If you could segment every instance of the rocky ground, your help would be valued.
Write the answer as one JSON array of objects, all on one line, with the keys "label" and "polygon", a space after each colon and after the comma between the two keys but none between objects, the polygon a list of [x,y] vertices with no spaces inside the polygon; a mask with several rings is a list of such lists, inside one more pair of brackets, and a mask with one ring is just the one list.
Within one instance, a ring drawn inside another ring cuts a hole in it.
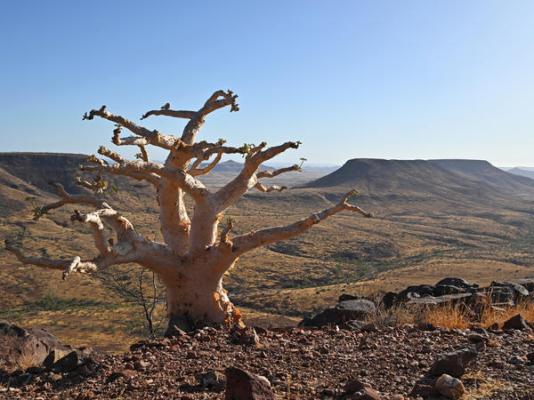
[{"label": "rocky ground", "polygon": [[[0,380],[0,398],[19,399],[225,399],[225,370],[229,367],[238,367],[267,378],[277,399],[411,399],[435,397],[430,391],[437,377],[428,374],[432,370],[439,375],[443,372],[461,377],[466,392],[463,398],[480,399],[534,399],[534,336],[531,329],[486,331],[481,329],[463,331],[423,327],[405,326],[396,328],[368,329],[356,331],[333,328],[311,329],[294,328],[268,331],[259,328],[256,336],[250,329],[239,335],[207,328],[175,338],[142,342],[132,346],[131,351],[122,355],[93,354],[73,366],[60,366],[55,369],[32,369],[24,374],[1,375]],[[447,354],[462,349],[471,355],[466,358]],[[263,399],[272,398],[259,396],[247,398]],[[441,358],[441,365],[434,364]]]}]

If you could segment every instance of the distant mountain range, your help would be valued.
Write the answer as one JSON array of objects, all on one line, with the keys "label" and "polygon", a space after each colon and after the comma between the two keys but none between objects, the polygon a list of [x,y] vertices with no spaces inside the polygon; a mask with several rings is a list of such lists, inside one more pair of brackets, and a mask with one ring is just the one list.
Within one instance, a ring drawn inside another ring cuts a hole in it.
[{"label": "distant mountain range", "polygon": [[508,172],[513,174],[522,176],[534,179],[534,170],[533,168],[525,167],[513,167],[515,168],[510,168],[506,170]]},{"label": "distant mountain range", "polygon": [[[269,184],[275,183],[298,189],[282,194],[277,194],[279,201],[296,201],[294,196],[301,196],[311,191],[327,198],[353,187],[361,191],[363,203],[390,205],[396,209],[423,207],[437,209],[452,207],[477,207],[479,203],[498,207],[512,199],[534,199],[534,180],[528,177],[529,172],[517,169],[504,171],[483,160],[393,160],[356,158],[348,161],[341,167],[304,167],[303,172],[283,174],[276,178],[267,180]],[[79,175],[78,167],[87,156],[80,154],[39,153],[0,153],[0,200],[2,204],[0,216],[23,208],[28,196],[41,197],[50,195],[49,181],[60,181],[70,192],[77,193],[83,190],[74,183],[75,176]],[[116,194],[110,194],[129,204],[136,204],[143,208],[146,199],[154,196],[153,189],[146,183],[120,178],[113,178],[112,183],[118,190]],[[211,174],[201,178],[207,186],[215,189],[231,179],[241,171],[242,164],[235,161],[225,161],[216,166]]]}]

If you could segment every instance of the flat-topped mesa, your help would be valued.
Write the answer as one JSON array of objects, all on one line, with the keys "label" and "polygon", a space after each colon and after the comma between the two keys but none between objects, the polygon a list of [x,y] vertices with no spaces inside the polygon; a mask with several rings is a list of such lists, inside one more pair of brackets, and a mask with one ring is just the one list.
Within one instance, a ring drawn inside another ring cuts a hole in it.
[{"label": "flat-topped mesa", "polygon": [[[93,258],[82,254],[73,258],[57,260],[26,255],[21,249],[21,240],[7,240],[6,246],[21,262],[64,271],[64,279],[72,272],[90,273],[120,264],[135,263],[157,274],[166,287],[170,334],[176,326],[187,329],[200,325],[222,324],[241,325],[240,313],[231,303],[223,286],[223,276],[237,261],[241,255],[258,247],[297,236],[323,220],[342,211],[355,212],[366,217],[371,215],[348,201],[356,191],[350,189],[331,207],[285,226],[263,229],[236,236],[232,235],[233,226],[230,220],[220,228],[226,210],[237,203],[240,198],[252,188],[267,193],[286,188],[268,183],[269,179],[284,173],[300,170],[302,163],[275,170],[264,170],[263,164],[289,149],[297,149],[301,143],[290,141],[270,148],[266,142],[231,147],[222,139],[216,142],[196,141],[197,137],[208,115],[217,110],[227,108],[234,112],[239,110],[234,92],[220,90],[213,93],[198,110],[174,110],[170,103],[145,113],[141,119],[157,116],[166,116],[187,120],[180,137],[146,128],[101,106],[84,114],[83,120],[103,119],[114,123],[112,141],[117,146],[134,146],[140,149],[136,160],[127,160],[117,152],[102,146],[98,150],[99,156],[93,155],[86,159],[80,169],[86,173],[75,182],[85,189],[75,195],[59,184],[53,185],[59,200],[35,209],[35,219],[39,219],[55,209],[69,204],[92,211],[76,209],[71,219],[90,227],[99,255]],[[138,234],[132,223],[105,200],[104,196],[108,186],[105,177],[117,175],[146,182],[155,188],[159,210],[159,222],[163,240],[162,244]],[[209,190],[197,177],[211,173],[225,154],[243,154],[244,162],[234,179],[215,191]],[[166,160],[162,163],[150,161],[149,145],[167,150]],[[192,207],[186,207],[186,201],[192,201]]]}]

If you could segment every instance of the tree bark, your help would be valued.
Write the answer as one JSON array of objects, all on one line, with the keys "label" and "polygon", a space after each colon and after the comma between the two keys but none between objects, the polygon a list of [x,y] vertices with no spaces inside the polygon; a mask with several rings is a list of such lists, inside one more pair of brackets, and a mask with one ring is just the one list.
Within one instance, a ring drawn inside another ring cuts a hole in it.
[{"label": "tree bark", "polygon": [[[141,119],[153,116],[166,116],[188,120],[180,138],[143,127],[121,116],[110,113],[105,106],[89,111],[82,119],[92,120],[97,117],[116,123],[111,142],[118,146],[137,146],[141,151],[136,161],[125,160],[121,155],[102,146],[98,151],[100,155],[110,159],[112,163],[92,155],[80,170],[96,174],[93,181],[79,178],[77,183],[101,196],[107,186],[102,174],[119,175],[138,180],[148,181],[156,187],[163,244],[153,241],[139,234],[128,220],[112,208],[100,196],[67,194],[61,185],[55,185],[59,200],[34,210],[34,220],[57,208],[71,204],[93,207],[97,210],[86,214],[76,211],[71,219],[90,225],[99,256],[89,259],[80,257],[57,260],[25,255],[13,241],[6,241],[6,249],[13,253],[22,263],[63,270],[65,279],[71,272],[91,273],[120,264],[135,263],[159,275],[166,288],[170,335],[175,327],[187,330],[203,325],[241,325],[240,312],[232,305],[222,284],[223,276],[236,262],[239,256],[260,246],[298,236],[321,221],[341,211],[351,211],[367,216],[371,214],[347,202],[353,191],[342,197],[338,204],[289,225],[259,230],[231,238],[232,224],[230,220],[221,230],[219,224],[228,208],[236,204],[243,195],[253,188],[265,193],[284,190],[283,186],[263,184],[260,180],[272,178],[286,172],[300,171],[302,163],[275,170],[260,171],[261,164],[290,149],[298,149],[300,142],[288,142],[268,148],[265,141],[258,145],[248,144],[238,147],[224,146],[225,140],[221,139],[214,143],[195,140],[208,115],[216,110],[229,107],[231,111],[238,111],[237,95],[230,91],[217,90],[211,96],[198,111],[172,110],[169,102],[159,109],[148,111]],[[241,154],[246,158],[242,170],[232,181],[213,193],[195,177],[210,173],[225,154]],[[146,148],[149,144],[169,151],[164,164],[149,161]],[[189,218],[185,194],[189,195],[193,205],[193,215]],[[121,128],[129,130],[134,136],[121,137]],[[213,156],[212,161],[204,165]]]},{"label": "tree bark", "polygon": [[224,272],[233,266],[233,261],[223,258],[221,259],[197,259],[194,263],[186,264],[173,276],[163,278],[162,280],[166,288],[169,323],[166,335],[171,337],[177,328],[186,331],[207,325],[216,326],[230,326],[239,322],[239,314],[230,300],[222,282]]}]

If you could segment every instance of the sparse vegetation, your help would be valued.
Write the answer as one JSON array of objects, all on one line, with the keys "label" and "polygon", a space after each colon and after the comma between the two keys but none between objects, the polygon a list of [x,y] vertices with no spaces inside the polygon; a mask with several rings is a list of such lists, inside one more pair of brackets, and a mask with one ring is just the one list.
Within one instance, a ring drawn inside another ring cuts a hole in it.
[{"label": "sparse vegetation", "polygon": [[534,323],[534,303],[530,302],[524,302],[517,305],[499,309],[489,307],[484,311],[480,320],[473,319],[472,314],[463,305],[447,305],[436,307],[427,307],[403,305],[396,306],[386,310],[379,308],[377,313],[365,321],[381,326],[402,326],[408,324],[418,325],[423,324],[430,324],[438,328],[453,329],[467,329],[473,326],[479,326],[484,328],[488,328],[495,324],[502,327],[503,322],[520,313],[529,322]]}]

